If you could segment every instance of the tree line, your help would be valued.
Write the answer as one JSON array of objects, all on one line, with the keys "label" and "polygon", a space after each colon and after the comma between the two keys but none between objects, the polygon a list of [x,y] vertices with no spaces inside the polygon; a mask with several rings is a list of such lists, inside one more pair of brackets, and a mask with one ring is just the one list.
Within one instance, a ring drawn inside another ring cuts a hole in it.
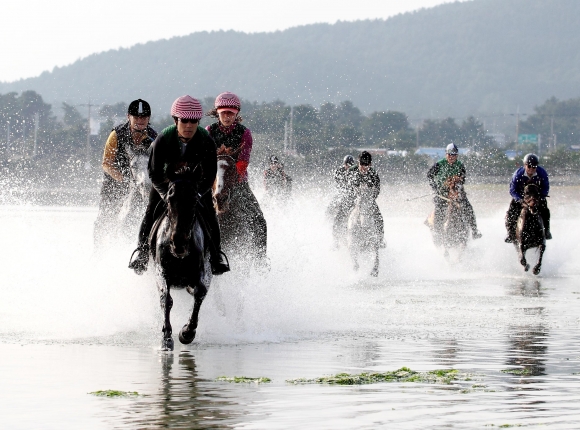
[{"label": "tree line", "polygon": [[[284,135],[291,133],[297,157],[292,163],[306,170],[316,168],[321,163],[334,165],[345,153],[354,153],[361,148],[373,148],[408,152],[407,159],[390,157],[388,165],[404,176],[415,174],[431,162],[427,157],[413,155],[417,147],[442,147],[453,141],[460,147],[472,149],[473,166],[485,168],[483,174],[501,175],[511,171],[514,164],[487,134],[482,123],[472,116],[459,122],[453,118],[429,119],[412,126],[406,113],[393,110],[376,111],[366,115],[349,100],[336,104],[328,102],[317,107],[307,104],[291,106],[280,100],[271,103],[242,100],[243,123],[251,129],[255,137],[254,160],[264,160],[272,153],[282,154],[284,146]],[[99,118],[100,128],[98,135],[88,135],[87,106],[60,103],[58,114],[36,91],[25,91],[20,94],[13,92],[0,95],[0,165],[9,170],[23,163],[38,166],[46,171],[76,173],[83,178],[81,182],[87,184],[99,177],[103,146],[112,127],[126,120],[127,102],[92,107],[93,118]],[[561,101],[551,97],[520,123],[520,133],[556,134],[559,148],[550,148],[552,154],[545,159],[563,159],[571,172],[578,162],[575,155],[564,150],[577,142],[576,136],[580,135],[580,98]],[[152,118],[152,126],[159,131],[173,122],[169,115],[158,115]],[[200,100],[207,113],[213,105],[213,96]],[[213,119],[205,116],[201,125],[208,125]],[[513,141],[506,146],[518,149],[517,143]]]}]

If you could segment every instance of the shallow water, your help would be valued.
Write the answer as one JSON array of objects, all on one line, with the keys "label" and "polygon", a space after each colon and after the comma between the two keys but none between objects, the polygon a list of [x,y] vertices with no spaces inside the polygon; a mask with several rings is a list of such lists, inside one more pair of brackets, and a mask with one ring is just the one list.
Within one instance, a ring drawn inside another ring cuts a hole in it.
[{"label": "shallow water", "polygon": [[[476,428],[505,425],[550,428],[578,428],[580,371],[580,266],[577,260],[580,236],[576,224],[580,210],[578,190],[573,187],[554,189],[551,202],[554,240],[549,241],[540,277],[522,272],[512,246],[504,244],[503,216],[509,202],[492,187],[471,188],[470,194],[484,238],[471,243],[461,263],[448,263],[432,245],[428,230],[422,223],[430,205],[428,201],[405,202],[410,190],[384,188],[379,203],[386,220],[387,249],[382,250],[379,278],[369,278],[370,264],[354,274],[346,250],[334,251],[323,211],[326,201],[300,195],[286,209],[263,207],[269,226],[270,273],[242,276],[231,273],[215,278],[202,310],[196,342],[188,347],[177,343],[175,353],[159,353],[160,315],[154,277],[149,272],[140,278],[125,268],[134,244],[115,240],[103,252],[93,252],[92,225],[97,211],[93,208],[38,207],[23,205],[0,206],[0,233],[5,240],[2,255],[2,300],[0,304],[0,427],[5,428],[401,428]],[[414,383],[388,383],[359,386],[292,385],[286,379],[348,373],[390,371],[405,366],[417,371],[452,368],[468,373],[471,379],[445,385]],[[175,291],[172,318],[175,333],[186,320],[192,300],[184,291]],[[214,380],[219,376],[271,377],[270,384],[231,384]],[[87,393],[108,389],[140,392],[136,398],[99,398]]]}]

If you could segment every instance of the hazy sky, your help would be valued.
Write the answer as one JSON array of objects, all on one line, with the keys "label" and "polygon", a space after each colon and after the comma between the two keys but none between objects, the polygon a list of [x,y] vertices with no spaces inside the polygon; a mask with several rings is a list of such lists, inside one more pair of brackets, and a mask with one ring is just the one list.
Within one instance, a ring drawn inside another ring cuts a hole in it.
[{"label": "hazy sky", "polygon": [[226,30],[230,29],[247,32],[264,32],[281,30],[300,25],[322,22],[331,23],[364,19],[385,18],[401,13],[445,3],[451,0],[297,0],[290,1],[262,0],[213,1],[183,0],[156,1],[148,0],[99,0],[93,3],[80,0],[12,0],[1,5],[2,17],[0,28],[0,81],[9,81],[35,76],[46,70],[51,71],[53,67],[67,65],[90,54],[150,41],[188,34],[199,31]]}]

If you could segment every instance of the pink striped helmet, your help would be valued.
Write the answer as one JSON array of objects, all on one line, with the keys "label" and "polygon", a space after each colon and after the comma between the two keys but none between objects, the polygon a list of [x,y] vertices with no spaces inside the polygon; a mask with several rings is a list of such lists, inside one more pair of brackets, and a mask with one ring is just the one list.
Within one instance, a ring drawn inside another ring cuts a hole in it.
[{"label": "pink striped helmet", "polygon": [[229,111],[234,113],[238,113],[240,111],[241,107],[240,99],[234,93],[228,92],[223,92],[217,96],[216,100],[214,105],[218,112],[225,111]]},{"label": "pink striped helmet", "polygon": [[171,116],[178,118],[189,119],[201,119],[203,115],[203,111],[200,102],[196,99],[188,95],[184,95],[176,99],[173,103],[171,109]]}]

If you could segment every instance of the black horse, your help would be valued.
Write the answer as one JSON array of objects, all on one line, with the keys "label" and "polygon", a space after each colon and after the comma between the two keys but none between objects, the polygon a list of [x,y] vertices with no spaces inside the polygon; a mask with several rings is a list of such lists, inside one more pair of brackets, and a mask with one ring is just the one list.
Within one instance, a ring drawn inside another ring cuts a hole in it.
[{"label": "black horse", "polygon": [[153,256],[156,273],[161,305],[164,315],[162,350],[173,350],[172,328],[170,321],[170,312],[173,304],[173,300],[170,293],[171,288],[178,289],[185,288],[194,298],[194,305],[188,322],[184,325],[179,334],[180,343],[189,344],[194,340],[198,323],[200,307],[208,291],[211,280],[211,268],[209,262],[209,256],[201,224],[203,220],[198,213],[200,204],[195,181],[180,179],[170,183],[167,196],[167,210],[157,222],[152,232],[150,248]]},{"label": "black horse", "polygon": [[522,209],[517,221],[515,246],[519,256],[521,265],[524,266],[524,270],[528,271],[530,267],[524,255],[529,248],[539,248],[539,257],[537,263],[533,269],[533,274],[537,275],[540,273],[543,255],[546,247],[545,231],[543,221],[538,209],[540,202],[540,190],[538,186],[534,184],[525,185]]}]

